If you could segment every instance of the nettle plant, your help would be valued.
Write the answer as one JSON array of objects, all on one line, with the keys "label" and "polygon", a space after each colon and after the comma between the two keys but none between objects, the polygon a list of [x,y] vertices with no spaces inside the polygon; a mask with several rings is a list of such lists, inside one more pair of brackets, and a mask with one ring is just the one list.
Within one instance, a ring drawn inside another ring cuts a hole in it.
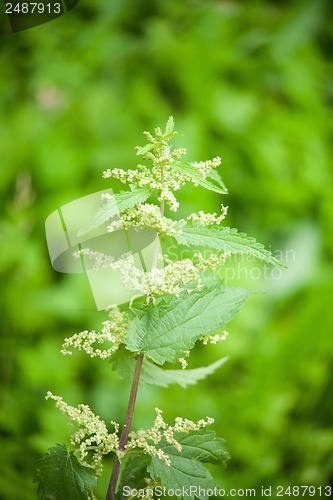
[{"label": "nettle plant", "polygon": [[[114,462],[106,500],[135,497],[154,498],[154,488],[161,487],[168,491],[176,491],[176,497],[207,499],[217,485],[205,464],[209,463],[223,466],[229,457],[224,441],[210,429],[215,420],[207,415],[196,422],[177,415],[171,423],[164,422],[162,410],[157,408],[152,428],[130,431],[139,382],[166,387],[173,383],[185,387],[211,374],[225,362],[226,358],[220,359],[208,366],[187,370],[187,360],[196,343],[215,344],[224,340],[227,335],[225,327],[252,292],[246,289],[224,286],[219,272],[231,254],[247,254],[279,267],[283,267],[266,248],[253,238],[223,225],[228,208],[222,205],[220,214],[200,211],[180,220],[165,215],[167,208],[170,213],[176,213],[180,205],[175,193],[188,183],[222,194],[228,193],[216,169],[222,161],[218,157],[208,161],[191,163],[183,161],[186,149],[172,149],[170,143],[175,133],[173,118],[169,117],[164,133],[159,127],[155,131],[155,135],[144,131],[148,143],[136,151],[150,166],[139,164],[135,170],[112,169],[103,173],[105,179],[117,179],[128,186],[128,190],[111,196],[105,195],[105,203],[94,216],[86,231],[108,222],[108,232],[148,229],[156,234],[150,268],[138,267],[132,252],[128,251],[117,258],[88,248],[82,248],[76,256],[92,259],[95,269],[112,269],[120,272],[123,287],[133,292],[131,300],[119,306],[111,304],[108,310],[109,319],[103,322],[101,332],[86,330],[64,340],[61,353],[68,355],[75,349],[86,351],[89,356],[109,360],[123,378],[133,380],[126,416],[120,433],[121,425],[114,421],[106,423],[85,404],[74,407],[67,404],[61,397],[48,392],[46,398],[54,400],[57,408],[66,414],[79,428],[70,438],[75,449],[69,452],[64,444],[50,448],[39,462],[37,469],[38,493],[41,499],[75,500],[96,498],[93,492],[102,469],[103,457],[114,453]],[[172,260],[166,250],[176,243],[180,248],[187,247],[191,258]],[[176,369],[163,369],[165,363],[181,363]]]}]

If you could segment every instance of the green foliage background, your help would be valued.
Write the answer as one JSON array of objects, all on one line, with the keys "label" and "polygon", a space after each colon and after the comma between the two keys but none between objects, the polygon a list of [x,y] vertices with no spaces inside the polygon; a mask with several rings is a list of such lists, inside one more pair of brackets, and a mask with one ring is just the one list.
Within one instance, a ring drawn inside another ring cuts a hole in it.
[{"label": "green foliage background", "polygon": [[[266,291],[252,297],[230,325],[228,341],[217,347],[206,347],[191,356],[191,367],[207,364],[228,353],[232,359],[214,375],[186,391],[141,386],[134,426],[149,426],[157,405],[171,421],[177,414],[195,419],[208,414],[216,419],[215,431],[226,439],[232,458],[225,471],[215,470],[219,483],[227,488],[258,488],[262,485],[328,485],[333,477],[332,382],[333,354],[333,279],[332,260],[333,251],[332,112],[333,87],[331,57],[333,32],[329,2],[315,0],[283,2],[265,1],[201,1],[192,0],[136,1],[83,0],[65,17],[26,31],[11,34],[4,18],[0,49],[0,159],[1,219],[0,223],[1,321],[1,460],[0,497],[7,500],[36,499],[36,487],[32,482],[34,464],[39,455],[57,442],[67,442],[71,431],[65,419],[44,397],[48,388],[72,404],[86,402],[106,419],[123,420],[129,388],[106,363],[77,354],[65,359],[58,351],[64,337],[86,328],[97,328],[103,314],[97,313],[89,287],[82,276],[58,274],[51,269],[45,241],[44,220],[53,210],[72,200],[110,186],[100,175],[105,168],[135,166],[134,145],[145,143],[141,132],[164,124],[171,113],[184,136],[176,142],[188,147],[188,160],[204,160],[220,154],[223,160],[222,177],[230,192],[226,198],[199,188],[184,188],[182,213],[218,210],[221,202],[230,206],[227,223],[284,252],[289,269],[281,274],[259,263],[234,260],[226,282]],[[97,496],[103,499],[109,472],[107,466]]]}]

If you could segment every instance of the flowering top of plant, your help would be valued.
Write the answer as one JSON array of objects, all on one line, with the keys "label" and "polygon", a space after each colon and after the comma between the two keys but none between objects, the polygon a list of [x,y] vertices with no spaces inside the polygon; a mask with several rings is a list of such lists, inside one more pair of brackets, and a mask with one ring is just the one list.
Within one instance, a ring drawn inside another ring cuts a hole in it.
[{"label": "flowering top of plant", "polygon": [[[128,189],[113,196],[104,195],[105,203],[80,233],[84,234],[107,222],[109,232],[148,229],[156,233],[151,269],[138,266],[134,254],[130,251],[117,258],[88,248],[81,249],[76,256],[85,256],[93,260],[95,269],[111,269],[120,273],[123,287],[132,291],[134,295],[131,301],[118,307],[110,303],[108,320],[103,322],[101,332],[85,330],[64,340],[62,354],[72,354],[73,349],[83,350],[90,356],[110,360],[121,376],[133,381],[125,422],[119,435],[120,424],[111,420],[112,430],[86,404],[74,408],[49,392],[47,397],[55,400],[58,408],[81,427],[72,437],[71,443],[78,446],[79,460],[62,445],[50,449],[40,462],[37,475],[40,498],[75,499],[92,498],[96,479],[93,469],[100,475],[104,456],[114,452],[115,458],[107,499],[122,498],[122,487],[143,488],[147,498],[152,498],[152,485],[161,485],[167,488],[195,486],[204,491],[215,487],[215,482],[205,465],[206,462],[223,465],[228,458],[223,440],[205,428],[215,421],[210,417],[196,422],[177,416],[171,424],[164,422],[161,410],[157,409],[154,425],[148,430],[130,431],[139,380],[144,383],[166,386],[175,383],[184,386],[195,383],[211,373],[225,362],[225,357],[205,367],[187,370],[187,359],[198,341],[205,345],[222,341],[228,336],[225,327],[252,292],[246,289],[223,286],[215,271],[223,266],[231,254],[249,254],[278,267],[283,267],[263,246],[243,233],[223,225],[228,209],[222,205],[220,213],[193,213],[180,220],[165,216],[165,207],[175,213],[180,206],[175,194],[187,182],[225,195],[227,191],[216,169],[222,163],[219,157],[203,162],[183,162],[184,148],[172,150],[171,141],[176,134],[171,116],[163,133],[158,127],[153,135],[148,132],[144,133],[148,141],[143,147],[137,147],[137,153],[148,165],[139,164],[135,170],[109,169],[102,174],[105,179],[117,179],[128,185]],[[168,252],[160,254],[160,240],[165,248],[168,240],[190,249],[190,258],[173,260]],[[181,369],[164,369],[165,362],[181,364]],[[59,470],[68,480],[59,483]],[[191,495],[203,499],[208,498],[204,493]]]},{"label": "flowering top of plant", "polygon": [[103,178],[115,178],[126,184],[133,185],[140,188],[147,187],[158,192],[158,200],[161,202],[165,201],[173,212],[179,208],[179,203],[173,193],[179,189],[190,180],[196,187],[200,184],[211,184],[205,179],[211,175],[218,180],[219,187],[215,187],[216,192],[227,193],[218,174],[213,175],[211,171],[222,163],[219,157],[203,162],[189,164],[179,160],[186,154],[186,148],[180,148],[172,151],[170,144],[171,139],[178,134],[174,129],[174,124],[173,119],[171,116],[167,123],[164,134],[159,127],[155,129],[155,136],[145,130],[144,134],[149,142],[143,147],[137,147],[137,154],[152,163],[151,168],[141,164],[139,164],[135,170],[109,169],[103,173]]}]

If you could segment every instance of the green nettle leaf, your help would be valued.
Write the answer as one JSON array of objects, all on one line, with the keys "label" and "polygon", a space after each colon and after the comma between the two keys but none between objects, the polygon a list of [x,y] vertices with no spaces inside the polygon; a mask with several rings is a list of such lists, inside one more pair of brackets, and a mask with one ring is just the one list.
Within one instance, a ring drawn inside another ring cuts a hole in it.
[{"label": "green nettle leaf", "polygon": [[148,188],[140,188],[134,187],[129,191],[123,191],[117,194],[114,194],[111,199],[106,202],[94,215],[89,223],[77,233],[79,237],[98,227],[103,224],[116,215],[124,211],[125,210],[145,201],[150,196],[151,192]]},{"label": "green nettle leaf", "polygon": [[149,474],[147,471],[147,467],[151,461],[150,457],[141,454],[136,456],[130,455],[126,456],[122,464],[122,470],[120,480],[118,487],[118,491],[117,498],[123,499],[125,495],[123,495],[124,491],[124,487],[134,488],[139,489],[144,488],[148,485],[146,479],[149,479]]},{"label": "green nettle leaf", "polygon": [[[127,245],[119,245],[114,254],[131,247],[134,253],[143,248],[150,266],[140,253],[141,265],[137,268],[136,254],[111,266],[113,271],[117,272],[123,286],[133,289],[132,299],[126,303],[120,287],[115,302],[121,302],[119,308],[112,308],[109,321],[103,323],[102,334],[85,330],[64,341],[62,352],[68,355],[72,346],[103,359],[110,353],[94,347],[94,343],[109,342],[119,350],[111,356],[112,367],[125,379],[133,380],[126,416],[118,447],[118,424],[113,421],[114,433],[106,433],[105,423],[87,405],[70,406],[59,397],[48,392],[47,397],[56,401],[56,406],[82,428],[70,438],[82,449],[94,451],[94,461],[113,451],[116,456],[106,497],[118,500],[140,496],[146,498],[152,494],[150,487],[165,486],[168,495],[191,500],[208,500],[217,485],[206,464],[223,466],[229,457],[224,441],[205,427],[214,421],[208,417],[196,422],[178,416],[170,426],[164,422],[161,410],[156,408],[156,418],[152,429],[131,434],[130,430],[139,382],[165,387],[175,383],[183,387],[195,384],[222,366],[228,358],[224,357],[207,366],[186,370],[164,368],[162,364],[180,362],[184,366],[184,358],[200,339],[221,332],[253,291],[247,289],[223,286],[218,274],[213,272],[215,262],[203,258],[194,271],[180,259],[163,270],[156,267],[161,246],[149,244],[159,236],[173,235],[179,246],[207,247],[212,251],[250,255],[281,268],[285,267],[261,243],[235,229],[218,225],[224,213],[218,218],[211,214],[194,214],[185,220],[172,221],[164,217],[164,204],[172,211],[179,205],[173,194],[189,180],[194,184],[220,194],[227,194],[227,189],[215,167],[221,163],[219,158],[199,163],[182,162],[183,149],[172,151],[170,140],[178,134],[174,129],[173,116],[168,119],[164,133],[159,126],[155,131],[155,135],[145,132],[148,144],[136,148],[137,155],[151,163],[152,168],[149,174],[146,166],[138,164],[135,170],[118,169],[106,175],[127,183],[127,190],[110,196],[90,219],[81,223],[79,237],[99,227],[101,233],[112,218],[116,227],[122,213],[126,221]],[[40,458],[34,480],[38,483],[39,500],[96,500],[93,491],[98,481],[94,469],[81,463],[65,444],[58,444]],[[155,190],[154,200],[160,202],[149,211],[137,206],[149,199]],[[98,307],[97,286],[105,288],[104,275],[94,288]],[[138,239],[137,226],[145,228],[144,239]],[[129,242],[132,228],[136,235],[133,246]],[[91,257],[97,257],[92,248],[85,251]],[[185,289],[180,293],[179,282],[183,283]],[[93,247],[102,242],[102,238],[95,241]],[[109,286],[117,288],[117,279]],[[215,261],[219,264],[224,261],[223,257]],[[200,256],[194,256],[193,266]],[[99,447],[91,446],[95,441]]]},{"label": "green nettle leaf", "polygon": [[222,251],[227,251],[233,254],[243,254],[252,255],[259,259],[271,264],[282,269],[286,267],[279,261],[261,244],[256,241],[255,238],[247,236],[245,233],[240,233],[234,228],[219,226],[205,226],[199,223],[194,222],[189,222],[184,225],[184,221],[181,221],[182,234],[175,236],[178,243],[189,246],[206,246],[212,249]]},{"label": "green nettle leaf", "polygon": [[[184,388],[185,388],[189,385],[193,385],[213,373],[228,360],[228,357],[224,357],[207,366],[193,369],[188,369],[184,370],[180,369],[176,370],[167,370],[160,367],[144,358],[139,382],[163,387],[167,387],[172,384],[177,384]],[[120,376],[126,380],[131,381],[133,378],[136,362],[135,358],[130,353],[124,349],[120,348],[112,358],[113,368],[117,370]]]},{"label": "green nettle leaf", "polygon": [[[200,174],[190,163],[180,162],[175,162],[174,165],[175,167],[184,172],[196,183],[209,190],[222,194],[227,194],[228,192],[222,181],[220,177],[217,173],[213,174],[213,170],[205,177]],[[216,181],[219,185],[217,186],[212,183],[206,178],[209,177]]]},{"label": "green nettle leaf", "polygon": [[174,362],[183,356],[184,351],[191,350],[196,342],[200,337],[214,333],[225,326],[238,312],[238,308],[248,297],[252,292],[246,289],[229,287],[218,285],[213,288],[205,286],[191,293],[184,291],[178,296],[173,296],[166,305],[162,300],[156,306],[150,304],[142,318],[136,318],[130,324],[125,344],[130,351],[144,353],[158,364],[163,365],[166,361]]},{"label": "green nettle leaf", "polygon": [[95,471],[90,467],[82,466],[72,451],[68,452],[65,444],[57,444],[56,446],[49,449],[47,453],[43,455],[38,464],[35,478],[35,482],[39,482],[38,489],[38,493],[40,500],[84,500],[93,499],[92,490],[96,485],[97,481],[95,475]]},{"label": "green nettle leaf", "polygon": [[224,193],[227,193],[228,191],[226,187],[223,182],[221,177],[217,171],[218,170],[213,169],[207,174],[206,179],[207,177],[215,181],[224,191]]},{"label": "green nettle leaf", "polygon": [[182,447],[182,452],[177,451],[174,446],[169,444],[165,441],[160,442],[156,447],[161,449],[170,457],[171,466],[166,466],[163,460],[153,456],[151,465],[147,469],[151,476],[155,480],[160,479],[163,486],[174,490],[178,488],[184,492],[183,498],[188,498],[193,500],[196,497],[203,500],[208,499],[207,490],[212,489],[216,486],[215,482],[204,463],[209,463],[223,465],[229,458],[223,439],[216,437],[213,431],[203,429],[199,431],[192,431],[188,434],[180,433],[175,433],[175,437]]},{"label": "green nettle leaf", "polygon": [[172,116],[170,116],[167,122],[165,130],[165,135],[168,135],[173,133],[174,129],[174,120]]},{"label": "green nettle leaf", "polygon": [[138,147],[137,150],[137,154],[138,156],[142,156],[146,154],[148,152],[152,150],[155,146],[153,143],[147,143],[146,145],[142,147]]}]

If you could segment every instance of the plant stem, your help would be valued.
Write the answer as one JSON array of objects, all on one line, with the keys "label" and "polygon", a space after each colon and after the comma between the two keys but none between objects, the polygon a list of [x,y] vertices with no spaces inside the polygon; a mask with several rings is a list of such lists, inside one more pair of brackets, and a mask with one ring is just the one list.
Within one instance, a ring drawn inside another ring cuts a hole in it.
[{"label": "plant stem", "polygon": [[[125,422],[122,431],[118,451],[123,453],[127,442],[133,416],[139,382],[143,359],[143,354],[140,354],[137,359],[135,370],[133,377],[131,390],[126,415]],[[114,500],[116,489],[121,467],[119,456],[116,456],[110,479],[106,500]],[[152,269],[156,268],[158,259],[159,241],[158,234],[156,237],[154,252],[152,260]],[[164,200],[162,199],[160,203],[160,210],[162,215],[164,215]],[[161,180],[163,184],[164,176],[163,167],[161,167]],[[153,297],[151,297],[149,302],[153,303]]]},{"label": "plant stem", "polygon": [[[130,395],[126,415],[125,421],[121,435],[120,439],[119,448],[119,452],[123,452],[127,441],[133,416],[139,381],[143,358],[143,354],[138,356],[134,373]],[[116,489],[117,484],[121,466],[118,456],[117,456],[114,464],[109,484],[106,500],[113,500]]]}]

